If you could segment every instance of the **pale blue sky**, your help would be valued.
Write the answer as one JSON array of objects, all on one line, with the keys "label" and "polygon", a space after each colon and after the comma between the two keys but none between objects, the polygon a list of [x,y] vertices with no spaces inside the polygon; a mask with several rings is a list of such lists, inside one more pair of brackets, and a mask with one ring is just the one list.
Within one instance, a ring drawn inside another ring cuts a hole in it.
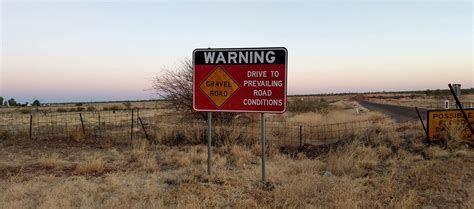
[{"label": "pale blue sky", "polygon": [[36,98],[45,102],[143,99],[152,98],[150,90],[151,78],[165,66],[173,67],[186,57],[190,59],[193,49],[204,47],[237,47],[282,46],[289,50],[289,78],[288,93],[295,94],[403,90],[446,88],[448,83],[460,83],[465,87],[473,87],[472,63],[473,59],[472,2],[393,1],[389,2],[361,1],[347,1],[332,3],[323,1],[309,2],[201,2],[104,2],[96,3],[84,1],[69,2],[53,1],[34,2],[26,1],[20,2],[7,1],[1,3],[1,45],[0,96],[14,97],[23,102]]}]

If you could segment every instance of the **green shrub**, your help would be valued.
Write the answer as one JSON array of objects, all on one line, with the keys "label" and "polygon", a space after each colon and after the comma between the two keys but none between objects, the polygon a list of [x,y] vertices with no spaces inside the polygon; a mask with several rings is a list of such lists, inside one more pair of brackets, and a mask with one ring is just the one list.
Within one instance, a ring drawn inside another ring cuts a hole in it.
[{"label": "green shrub", "polygon": [[31,113],[31,110],[27,109],[22,109],[19,111],[23,114],[27,114]]},{"label": "green shrub", "polygon": [[67,112],[68,110],[64,108],[59,108],[58,107],[57,112]]},{"label": "green shrub", "polygon": [[95,111],[96,109],[96,108],[92,106],[88,106],[90,107],[87,107],[87,111]]},{"label": "green shrub", "polygon": [[118,111],[116,110],[120,110],[122,109],[118,106],[115,105],[109,108],[111,109],[108,110]]},{"label": "green shrub", "polygon": [[34,100],[34,103],[33,101],[32,106],[36,106],[37,107],[41,105],[42,104],[38,101],[40,100]]}]

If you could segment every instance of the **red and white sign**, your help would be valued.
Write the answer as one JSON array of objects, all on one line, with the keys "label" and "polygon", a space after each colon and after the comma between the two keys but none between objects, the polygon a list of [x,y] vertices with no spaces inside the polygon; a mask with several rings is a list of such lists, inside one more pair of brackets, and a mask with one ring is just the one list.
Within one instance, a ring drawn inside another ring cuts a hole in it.
[{"label": "red and white sign", "polygon": [[287,95],[287,48],[279,47],[277,48],[243,48],[209,49],[196,49],[193,53],[193,108],[197,111],[245,112],[255,112],[282,113],[286,111]]}]

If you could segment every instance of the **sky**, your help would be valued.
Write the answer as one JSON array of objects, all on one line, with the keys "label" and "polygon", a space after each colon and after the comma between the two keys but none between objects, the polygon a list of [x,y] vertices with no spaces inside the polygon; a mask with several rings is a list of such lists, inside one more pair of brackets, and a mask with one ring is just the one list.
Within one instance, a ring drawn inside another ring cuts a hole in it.
[{"label": "sky", "polygon": [[353,92],[446,89],[448,83],[459,83],[465,88],[473,88],[473,3],[469,1],[229,1],[61,1],[13,1],[3,0],[0,5],[1,54],[0,59],[0,97],[13,98],[20,102],[30,102],[37,98],[42,102],[60,102],[150,99],[156,98],[151,89],[153,78],[165,69],[177,68],[184,59],[191,59],[194,48],[255,47],[286,47],[288,51],[288,94],[307,94]]}]

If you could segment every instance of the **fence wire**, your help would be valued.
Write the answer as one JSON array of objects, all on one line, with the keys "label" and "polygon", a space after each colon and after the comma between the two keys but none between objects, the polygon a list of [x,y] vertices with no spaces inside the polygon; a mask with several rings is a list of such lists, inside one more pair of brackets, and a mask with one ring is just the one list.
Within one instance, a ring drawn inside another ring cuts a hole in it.
[{"label": "fence wire", "polygon": [[[141,138],[146,138],[152,142],[173,145],[182,143],[191,144],[202,144],[207,142],[207,124],[203,121],[179,121],[169,119],[177,117],[172,114],[165,114],[153,109],[145,109],[143,110],[101,111],[85,112],[49,113],[18,114],[12,113],[0,114],[0,135],[12,137],[28,137],[33,139],[42,138],[63,138],[79,140],[85,138],[92,139],[109,138],[126,141]],[[280,146],[295,145],[295,146],[316,145],[334,142],[345,137],[361,134],[377,122],[370,120],[318,125],[283,122],[275,122],[267,121],[266,126],[266,138],[269,144]],[[250,145],[259,142],[260,134],[260,126],[259,122],[219,124],[213,125],[213,144],[217,145],[236,142]]]}]

